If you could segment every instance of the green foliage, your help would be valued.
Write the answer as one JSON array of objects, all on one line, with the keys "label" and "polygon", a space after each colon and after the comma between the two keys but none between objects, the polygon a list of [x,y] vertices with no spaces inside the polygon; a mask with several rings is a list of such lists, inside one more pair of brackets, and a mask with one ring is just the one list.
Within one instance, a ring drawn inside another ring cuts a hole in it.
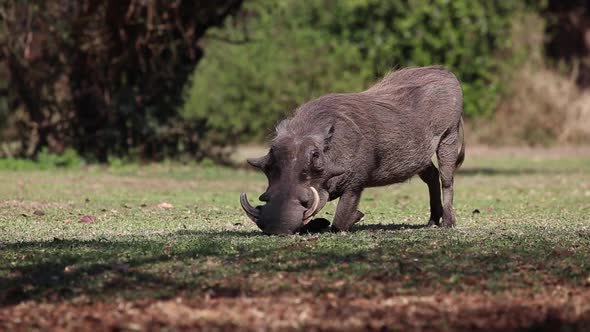
[{"label": "green foliage", "polygon": [[40,169],[39,165],[34,161],[29,159],[9,158],[2,158],[0,161],[0,170],[6,171],[9,170],[14,171],[35,170]]},{"label": "green foliage", "polygon": [[[537,6],[519,1],[470,1],[424,0],[408,1],[349,0],[345,1],[311,0],[306,1],[290,0],[278,3],[264,0],[254,0],[244,4],[246,14],[222,28],[211,32],[207,39],[207,53],[202,64],[195,72],[182,113],[187,120],[204,122],[210,136],[221,142],[247,138],[259,138],[281,118],[305,101],[330,92],[361,91],[393,68],[441,64],[453,70],[463,82],[465,98],[465,112],[469,117],[487,116],[493,112],[501,94],[503,72],[512,70],[512,66],[501,66],[499,62],[512,64],[512,54],[506,54],[511,45],[509,34],[514,15]],[[228,38],[242,40],[238,44],[225,42]]]},{"label": "green foliage", "polygon": [[[249,136],[261,136],[268,133],[268,129],[286,113],[305,101],[319,96],[329,90],[352,91],[362,89],[368,73],[363,77],[361,64],[363,60],[357,47],[349,42],[330,39],[327,32],[316,29],[300,19],[299,14],[291,12],[292,3],[277,3],[269,1],[258,1],[253,3],[247,3],[245,11],[254,14],[254,18],[237,18],[239,26],[243,26],[249,31],[245,33],[239,27],[234,29],[236,22],[229,22],[225,29],[214,31],[207,40],[207,54],[194,74],[192,83],[187,90],[187,99],[181,114],[188,120],[204,122],[210,138],[215,144],[231,143]],[[220,38],[244,41],[238,45],[218,40]]]},{"label": "green foliage", "polygon": [[77,167],[82,166],[85,162],[77,153],[74,149],[68,148],[62,153],[58,155],[58,154],[49,153],[47,149],[43,149],[38,155],[37,158],[38,163],[44,167],[50,168],[57,167]]},{"label": "green foliage", "polygon": [[62,154],[58,154],[50,153],[45,147],[38,155],[36,161],[27,159],[13,158],[6,158],[0,159],[0,170],[43,170],[61,168],[78,168],[84,165],[85,161],[79,156],[75,150],[70,148],[65,150]]}]

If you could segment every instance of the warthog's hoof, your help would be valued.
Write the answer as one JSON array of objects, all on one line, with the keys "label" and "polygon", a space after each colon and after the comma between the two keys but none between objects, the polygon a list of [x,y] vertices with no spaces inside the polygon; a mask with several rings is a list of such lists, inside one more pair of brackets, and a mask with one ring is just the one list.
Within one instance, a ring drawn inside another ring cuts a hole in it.
[{"label": "warthog's hoof", "polygon": [[440,227],[440,223],[441,222],[430,219],[426,226],[426,228],[433,228]]}]

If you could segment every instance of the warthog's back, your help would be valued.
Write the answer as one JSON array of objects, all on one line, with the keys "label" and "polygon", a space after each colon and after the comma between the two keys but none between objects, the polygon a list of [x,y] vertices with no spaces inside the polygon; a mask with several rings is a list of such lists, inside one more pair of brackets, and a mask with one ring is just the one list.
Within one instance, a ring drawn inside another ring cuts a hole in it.
[{"label": "warthog's back", "polygon": [[462,114],[462,93],[459,81],[450,71],[440,67],[425,67],[398,70],[389,74],[371,88],[359,93],[330,94],[309,102],[299,107],[288,125],[288,130],[296,138],[320,131],[331,123],[339,123],[340,130],[336,130],[335,136],[338,143],[334,148],[340,157],[352,161],[367,172],[368,179],[367,186],[377,186],[404,181],[429,165],[441,138],[448,131],[457,130]]},{"label": "warthog's back", "polygon": [[404,69],[390,73],[374,86],[363,92],[376,102],[385,106],[399,116],[408,117],[417,125],[417,121],[431,128],[436,135],[447,129],[449,123],[457,123],[461,118],[463,97],[460,83],[454,74],[441,67],[425,67]]}]

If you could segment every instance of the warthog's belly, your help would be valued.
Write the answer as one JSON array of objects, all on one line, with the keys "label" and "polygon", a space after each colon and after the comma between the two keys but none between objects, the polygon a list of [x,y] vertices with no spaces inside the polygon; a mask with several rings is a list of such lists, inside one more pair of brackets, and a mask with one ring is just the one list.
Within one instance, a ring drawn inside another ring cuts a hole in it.
[{"label": "warthog's belly", "polygon": [[396,148],[396,144],[391,144],[389,149],[379,151],[375,157],[375,167],[371,173],[366,187],[372,187],[381,186],[404,182],[408,180],[419,173],[430,165],[438,142],[437,138],[430,138],[421,143],[411,144],[405,144]]}]

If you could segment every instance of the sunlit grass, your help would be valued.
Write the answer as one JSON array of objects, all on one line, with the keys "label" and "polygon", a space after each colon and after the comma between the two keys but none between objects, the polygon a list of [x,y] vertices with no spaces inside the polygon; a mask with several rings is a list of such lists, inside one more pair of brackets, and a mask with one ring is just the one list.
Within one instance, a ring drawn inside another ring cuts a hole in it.
[{"label": "sunlit grass", "polygon": [[[180,294],[230,296],[243,295],[320,294],[331,293],[359,296],[438,293],[451,291],[492,292],[514,289],[542,289],[551,285],[582,286],[590,282],[590,158],[581,156],[561,159],[517,158],[493,158],[468,160],[456,178],[455,206],[458,218],[457,229],[423,229],[429,215],[427,186],[417,178],[405,184],[366,190],[360,208],[367,216],[351,233],[276,237],[264,236],[243,214],[238,203],[239,192],[245,191],[256,197],[266,186],[262,174],[241,170],[168,164],[114,169],[91,167],[76,170],[2,171],[0,175],[0,302],[13,303],[26,299],[69,298],[81,295],[107,299],[114,298],[170,297]],[[320,216],[331,219],[336,205],[330,202]],[[87,215],[96,217],[96,223],[81,223],[80,218]]]}]

